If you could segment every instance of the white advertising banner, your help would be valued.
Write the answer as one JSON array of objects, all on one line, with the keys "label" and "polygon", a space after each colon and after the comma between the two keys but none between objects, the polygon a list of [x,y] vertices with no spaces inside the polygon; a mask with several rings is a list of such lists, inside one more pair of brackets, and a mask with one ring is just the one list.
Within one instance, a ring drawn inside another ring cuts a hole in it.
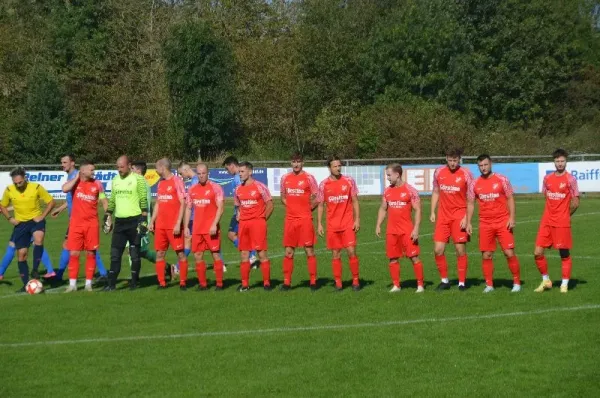
[{"label": "white advertising banner", "polygon": [[[349,166],[342,168],[342,174],[350,176],[356,181],[360,195],[380,195],[382,191],[381,180],[382,166]],[[286,173],[291,171],[291,168],[269,168],[267,171],[268,185],[272,196],[280,197],[280,179]],[[314,176],[318,184],[330,175],[328,167],[305,167],[304,170]]]},{"label": "white advertising banner", "polygon": [[[567,162],[567,171],[571,173],[576,179],[578,183],[579,192],[600,192],[600,161],[589,161],[587,162]],[[549,174],[555,171],[554,163],[550,162],[546,163],[538,163],[539,181],[539,192],[541,192],[544,177]]]},{"label": "white advertising banner", "polygon": [[[51,195],[55,199],[65,199],[66,195],[62,191],[62,185],[67,181],[67,174],[62,171],[32,171],[26,173],[28,181],[40,183]],[[106,192],[110,194],[111,186],[111,181],[117,174],[117,172],[113,170],[96,170],[94,177],[102,183]],[[0,192],[4,192],[5,188],[12,183],[11,177],[9,172],[2,172],[0,175]]]}]

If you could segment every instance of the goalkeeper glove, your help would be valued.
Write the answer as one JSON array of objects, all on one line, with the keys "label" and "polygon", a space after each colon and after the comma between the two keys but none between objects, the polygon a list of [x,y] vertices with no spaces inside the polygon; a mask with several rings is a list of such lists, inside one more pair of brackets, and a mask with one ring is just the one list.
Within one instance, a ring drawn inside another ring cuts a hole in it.
[{"label": "goalkeeper glove", "polygon": [[103,226],[103,231],[105,234],[109,234],[112,230],[113,226],[112,219],[109,213],[104,215]]},{"label": "goalkeeper glove", "polygon": [[146,217],[143,217],[139,222],[137,228],[137,232],[139,236],[142,236],[147,234],[148,230],[148,223]]}]

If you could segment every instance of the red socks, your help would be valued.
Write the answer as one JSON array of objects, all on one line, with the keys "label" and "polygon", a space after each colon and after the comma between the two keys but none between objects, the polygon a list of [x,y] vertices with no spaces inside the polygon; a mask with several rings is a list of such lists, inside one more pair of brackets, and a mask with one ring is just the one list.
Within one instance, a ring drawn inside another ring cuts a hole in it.
[{"label": "red socks", "polygon": [[548,264],[546,259],[543,255],[541,256],[536,256],[535,258],[535,262],[538,269],[541,275],[548,275]]},{"label": "red socks", "polygon": [[80,267],[79,260],[79,256],[76,256],[70,255],[69,260],[68,267],[69,279],[77,279],[79,272],[79,265]]},{"label": "red socks", "polygon": [[342,264],[341,259],[332,259],[332,271],[335,282],[335,284],[337,288],[341,288],[342,286]]},{"label": "red socks", "polygon": [[187,282],[188,270],[188,263],[187,259],[183,260],[179,260],[180,281],[180,286],[186,286]]},{"label": "red socks", "polygon": [[466,255],[462,255],[457,257],[458,279],[460,284],[461,283],[465,283],[467,274],[468,262],[468,258]]},{"label": "red socks", "polygon": [[166,286],[165,276],[166,262],[165,260],[157,260],[155,264],[156,273],[158,281],[160,286]]},{"label": "red socks", "polygon": [[[203,261],[199,261],[201,262],[196,262],[195,266],[199,284],[202,287],[207,287],[206,268],[206,263]],[[214,266],[215,268],[215,272],[216,270],[216,262]],[[181,274],[181,269],[180,272]]]},{"label": "red socks", "polygon": [[353,256],[349,258],[349,265],[352,275],[353,280],[352,281],[353,286],[355,286],[359,285],[359,260],[357,256]]},{"label": "red socks", "polygon": [[223,285],[223,267],[224,265],[222,260],[215,260],[213,266],[214,271],[216,279],[216,286],[218,287],[222,287]]},{"label": "red socks", "polygon": [[310,284],[312,285],[316,284],[317,274],[317,261],[315,256],[314,255],[312,256],[308,256],[307,260],[308,270],[310,278]]},{"label": "red socks", "polygon": [[389,263],[389,268],[390,276],[395,287],[400,287],[400,266],[398,261],[394,261]]},{"label": "red socks", "polygon": [[270,286],[270,260],[265,261],[260,263],[263,279],[263,285],[266,286]]},{"label": "red socks", "polygon": [[435,262],[439,272],[441,280],[442,279],[447,279],[448,277],[448,267],[445,255],[443,254],[441,255],[435,255]]},{"label": "red socks", "polygon": [[284,279],[283,284],[289,286],[291,285],[291,280],[293,272],[294,266],[294,259],[286,256],[283,260],[283,271]]},{"label": "red socks", "polygon": [[242,287],[247,287],[249,286],[249,282],[250,270],[251,266],[249,261],[244,261],[240,263],[240,270]]},{"label": "red socks", "polygon": [[417,279],[417,285],[423,287],[424,285],[424,278],[423,265],[421,261],[420,261],[416,263],[413,263],[413,267],[416,279]]},{"label": "red socks", "polygon": [[512,257],[507,259],[508,263],[508,266],[513,276],[513,283],[516,284],[520,285],[520,266],[519,261],[517,256],[516,255]]},{"label": "red socks", "polygon": [[96,267],[96,254],[94,253],[87,253],[86,257],[85,270],[85,277],[88,281],[93,279]]},{"label": "red socks", "polygon": [[487,286],[493,287],[493,273],[494,269],[493,260],[491,259],[484,259],[486,258],[482,259],[482,269],[485,282]]},{"label": "red socks", "polygon": [[570,256],[566,258],[561,258],[562,272],[562,279],[565,280],[569,280],[571,275],[572,265],[572,260]]},{"label": "red socks", "polygon": [[[394,286],[400,287],[400,263],[397,261],[389,263],[389,270],[392,281]],[[417,286],[424,287],[423,265],[421,261],[413,263],[413,268],[417,282]]]}]

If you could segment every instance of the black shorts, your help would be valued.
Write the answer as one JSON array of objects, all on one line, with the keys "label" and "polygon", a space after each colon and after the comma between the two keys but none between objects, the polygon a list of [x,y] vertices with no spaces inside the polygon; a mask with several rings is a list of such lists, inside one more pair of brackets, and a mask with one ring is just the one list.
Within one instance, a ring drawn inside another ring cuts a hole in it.
[{"label": "black shorts", "polygon": [[37,222],[31,220],[22,222],[15,226],[13,231],[12,240],[15,244],[15,248],[18,250],[24,248],[28,248],[31,243],[33,238],[33,234],[38,231],[45,232],[46,221],[44,220]]},{"label": "black shorts", "polygon": [[127,245],[128,242],[130,246],[139,246],[138,225],[141,217],[131,217],[127,218],[116,218],[115,221],[111,244],[112,248],[124,249]]}]

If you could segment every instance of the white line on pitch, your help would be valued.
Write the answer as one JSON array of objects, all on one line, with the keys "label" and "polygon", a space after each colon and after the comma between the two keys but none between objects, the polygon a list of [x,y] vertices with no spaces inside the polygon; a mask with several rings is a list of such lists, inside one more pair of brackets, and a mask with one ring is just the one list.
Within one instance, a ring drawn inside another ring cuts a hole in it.
[{"label": "white line on pitch", "polygon": [[65,340],[37,341],[10,343],[0,343],[1,348],[79,344],[90,343],[105,343],[150,340],[156,340],[213,337],[247,335],[256,335],[321,331],[387,327],[429,323],[436,323],[503,318],[537,315],[559,312],[569,312],[600,309],[600,303],[575,307],[558,307],[539,310],[489,314],[440,318],[426,318],[410,320],[375,322],[351,324],[322,325],[291,327],[279,327],[275,328],[203,332],[180,334],[119,337],[109,338],[111,337]]}]

